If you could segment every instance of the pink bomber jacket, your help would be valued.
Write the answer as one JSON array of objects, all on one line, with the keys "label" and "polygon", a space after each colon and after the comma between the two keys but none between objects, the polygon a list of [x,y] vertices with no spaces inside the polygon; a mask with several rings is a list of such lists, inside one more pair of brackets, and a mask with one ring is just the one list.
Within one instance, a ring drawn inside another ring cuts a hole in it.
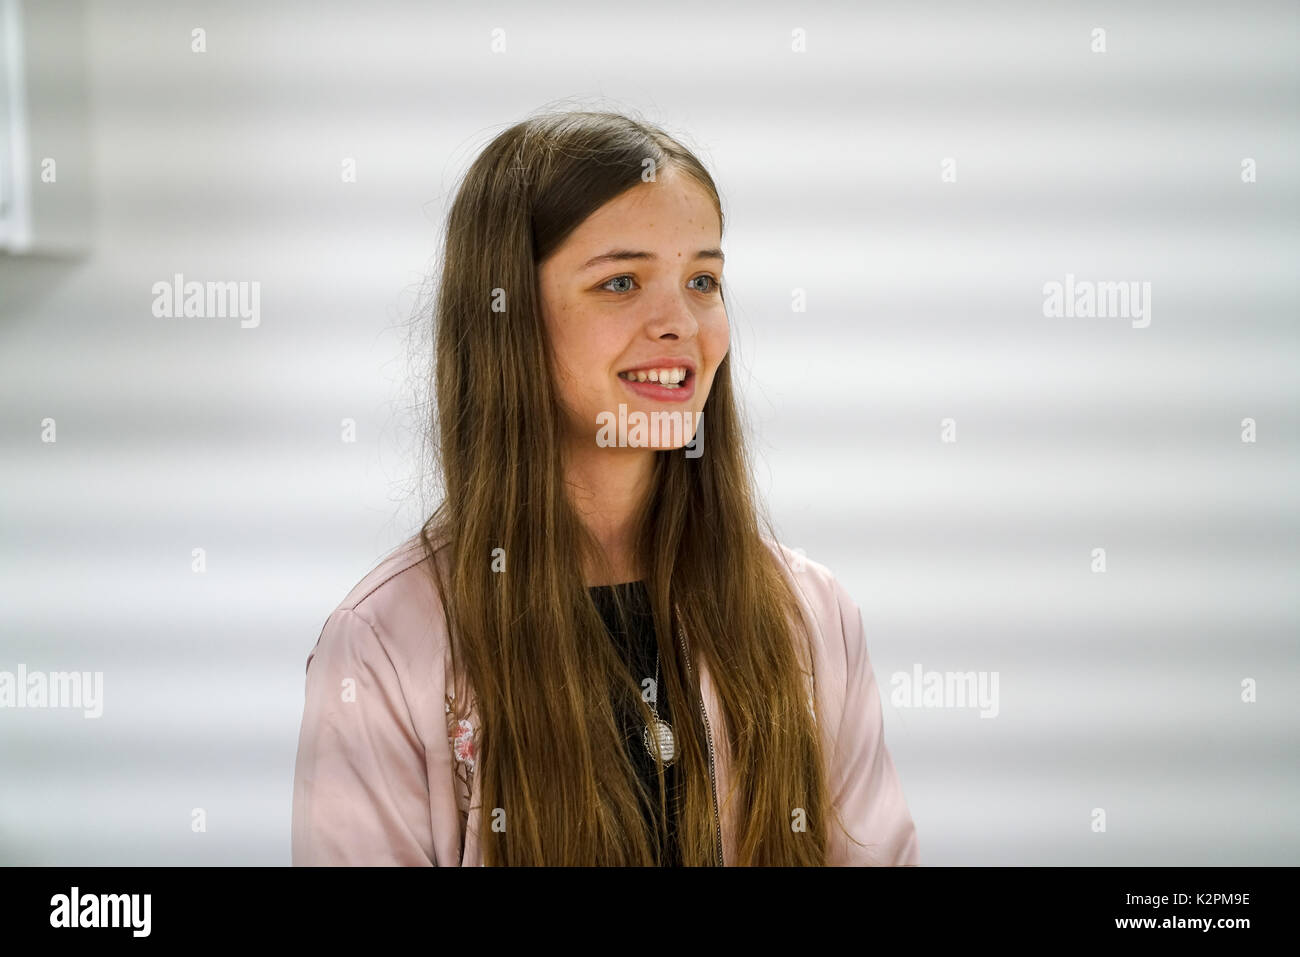
[{"label": "pink bomber jacket", "polygon": [[[404,542],[366,575],[331,614],[307,660],[304,714],[297,749],[292,808],[292,864],[297,865],[480,865],[478,779],[474,773],[476,720],[471,692],[453,679],[445,619],[418,535]],[[829,862],[833,865],[918,865],[918,835],[883,735],[881,698],[867,651],[859,607],[827,568],[770,541],[796,588],[805,618],[812,627],[816,694],[820,694],[831,798],[853,840],[832,823]],[[742,809],[730,794],[727,727],[706,663],[691,656],[698,678],[714,766],[715,806],[720,827],[719,861],[734,862]]]}]

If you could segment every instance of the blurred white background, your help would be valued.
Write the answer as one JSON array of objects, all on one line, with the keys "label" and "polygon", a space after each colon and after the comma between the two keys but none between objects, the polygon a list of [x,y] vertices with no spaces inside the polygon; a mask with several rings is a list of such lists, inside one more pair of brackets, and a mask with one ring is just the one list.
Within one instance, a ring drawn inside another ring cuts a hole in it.
[{"label": "blurred white background", "polygon": [[[292,780],[307,657],[331,608],[420,521],[407,333],[457,176],[496,132],[555,100],[638,112],[696,147],[724,192],[729,309],[764,491],[784,542],[831,568],[860,604],[885,707],[886,736],[918,827],[922,864],[1295,864],[1300,847],[1297,662],[1300,488],[1297,6],[1289,3],[1039,4],[570,3],[563,14],[528,3],[87,3],[25,4],[31,158],[60,157],[57,183],[33,183],[37,202],[69,196],[86,215],[84,251],[0,256],[0,669],[104,671],[104,713],[0,709],[0,862],[8,864],[288,864]],[[1078,279],[1151,282],[1151,324],[1043,316],[1043,283]],[[261,282],[261,321],[155,318],[152,285],[185,278]],[[999,672],[1000,714],[891,706],[890,675],[924,670]],[[191,549],[206,549],[207,573],[191,572]],[[357,442],[339,440],[343,418],[357,420]],[[40,441],[45,418],[57,420],[57,444]],[[958,442],[939,441],[944,418],[955,419]],[[194,807],[206,809],[207,833],[190,830]],[[1240,440],[1245,417],[1257,420],[1258,442]],[[1106,548],[1107,572],[1092,572],[1092,549]],[[1257,681],[1258,701],[1241,702],[1244,678]],[[1091,830],[1093,808],[1106,809],[1106,833]],[[193,29],[206,31],[206,53],[191,52]],[[806,291],[807,312],[791,311],[793,289]]]}]

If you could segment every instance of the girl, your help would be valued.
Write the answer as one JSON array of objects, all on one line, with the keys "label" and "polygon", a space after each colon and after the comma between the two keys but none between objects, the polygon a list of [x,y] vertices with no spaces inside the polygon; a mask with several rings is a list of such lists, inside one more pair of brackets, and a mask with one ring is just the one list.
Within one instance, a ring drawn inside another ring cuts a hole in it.
[{"label": "girl", "polygon": [[419,532],[372,570],[330,616],[307,662],[306,703],[296,766],[292,849],[294,864],[794,865],[918,863],[916,832],[882,734],[881,707],[857,606],[828,570],[777,543],[753,496],[733,385],[723,288],[722,209],[713,179],[695,156],[659,128],[613,113],[565,112],[528,119],[498,135],[468,169],[451,208],[435,312],[435,440],[445,498]]}]

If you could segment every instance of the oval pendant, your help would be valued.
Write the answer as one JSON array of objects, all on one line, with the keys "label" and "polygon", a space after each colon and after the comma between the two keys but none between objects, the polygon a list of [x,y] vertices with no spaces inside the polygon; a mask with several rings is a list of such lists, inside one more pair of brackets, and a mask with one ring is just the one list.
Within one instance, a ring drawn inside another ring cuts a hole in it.
[{"label": "oval pendant", "polygon": [[649,754],[653,756],[657,753],[665,767],[669,766],[675,758],[675,739],[671,727],[665,721],[659,720],[644,728],[643,740]]}]

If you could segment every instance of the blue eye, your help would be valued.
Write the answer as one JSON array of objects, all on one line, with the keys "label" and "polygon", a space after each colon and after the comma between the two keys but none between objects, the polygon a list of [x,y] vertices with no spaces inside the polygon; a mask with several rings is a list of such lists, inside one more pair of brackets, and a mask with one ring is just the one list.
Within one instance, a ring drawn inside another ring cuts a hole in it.
[{"label": "blue eye", "polygon": [[[631,292],[631,287],[613,289],[609,288],[613,283],[627,281],[631,283],[635,282],[630,275],[624,274],[610,279],[599,288],[613,292],[622,293]],[[707,294],[717,291],[721,284],[709,274],[701,274],[690,281],[694,283],[701,279],[708,280],[709,284],[706,288],[695,287],[696,291]]]},{"label": "blue eye", "polygon": [[[632,277],[628,275],[624,275],[615,277],[603,284],[601,288],[605,289],[609,287],[611,283],[617,282],[621,280],[626,280],[631,281]],[[623,290],[611,289],[612,292],[618,292],[631,291],[629,290]]]}]

